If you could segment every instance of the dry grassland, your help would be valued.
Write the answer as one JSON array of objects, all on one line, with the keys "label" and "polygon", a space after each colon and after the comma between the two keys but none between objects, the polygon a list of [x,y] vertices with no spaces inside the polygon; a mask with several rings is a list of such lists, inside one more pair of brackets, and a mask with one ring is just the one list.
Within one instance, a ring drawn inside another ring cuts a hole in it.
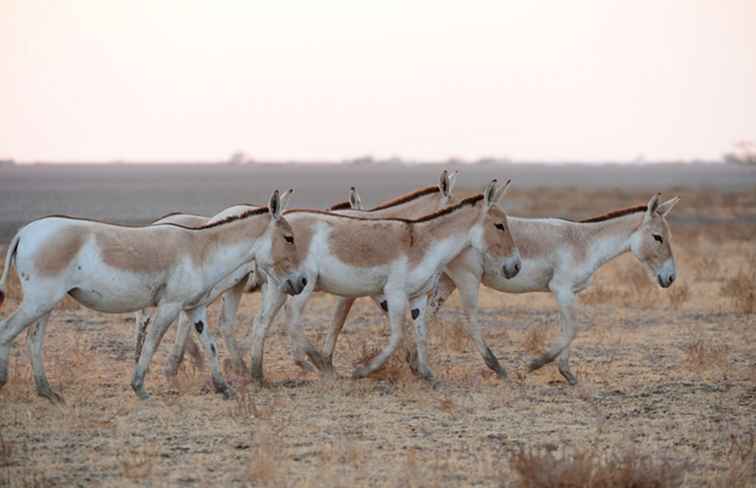
[{"label": "dry grassland", "polygon": [[[401,486],[683,486],[744,487],[756,484],[756,301],[753,294],[756,277],[756,191],[725,194],[681,189],[683,200],[674,211],[672,224],[679,279],[668,291],[657,287],[629,254],[609,264],[594,277],[594,286],[580,296],[581,329],[573,346],[572,363],[580,384],[567,386],[554,364],[527,375],[524,364],[558,333],[558,312],[551,295],[505,295],[484,288],[481,298],[484,335],[511,377],[502,383],[487,368],[463,330],[464,321],[456,294],[430,326],[430,360],[440,384],[436,389],[414,378],[399,354],[371,379],[349,380],[352,367],[387,341],[387,328],[376,306],[366,300],[357,301],[335,353],[338,379],[325,379],[299,370],[288,357],[286,337],[279,319],[267,342],[265,373],[270,384],[262,389],[228,372],[237,396],[228,402],[208,390],[208,374],[186,362],[173,382],[160,375],[174,332],[169,331],[145,383],[154,399],[137,401],[129,386],[133,363],[133,320],[130,316],[97,314],[68,300],[52,315],[46,342],[46,365],[53,387],[66,396],[66,405],[54,405],[35,395],[25,336],[20,336],[12,353],[10,381],[0,392],[0,486],[142,485],[341,486],[370,485]],[[590,192],[542,189],[527,196],[512,192],[524,215],[563,215],[577,218],[648,200],[646,193]],[[304,315],[308,336],[322,341],[336,298],[318,294]],[[237,334],[242,335],[260,305],[258,294],[244,297]],[[15,308],[20,295],[16,284],[1,312],[5,316]]]}]

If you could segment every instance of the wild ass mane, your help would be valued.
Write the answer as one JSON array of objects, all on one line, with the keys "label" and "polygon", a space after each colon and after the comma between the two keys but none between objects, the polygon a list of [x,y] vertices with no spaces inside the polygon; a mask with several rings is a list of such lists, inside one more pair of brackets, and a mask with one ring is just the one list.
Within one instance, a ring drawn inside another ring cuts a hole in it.
[{"label": "wild ass mane", "polygon": [[[379,204],[379,205],[371,209],[362,210],[368,212],[383,210],[412,201],[423,196],[440,192],[439,186],[429,186],[395,198]],[[328,210],[334,211],[339,210],[359,210],[357,209],[352,209],[350,202],[344,201],[331,206]]]},{"label": "wild ass mane", "polygon": [[417,219],[407,219],[395,217],[383,218],[373,218],[340,214],[333,213],[328,211],[315,209],[291,209],[284,212],[284,216],[294,213],[308,213],[326,215],[338,218],[365,221],[387,221],[400,222],[410,224],[426,222],[452,213],[466,206],[473,206],[483,199],[485,195],[479,194],[467,198],[461,201],[457,204],[437,211],[433,213],[423,216]]},{"label": "wild ass mane", "polygon": [[578,221],[578,223],[593,223],[600,222],[617,218],[627,215],[640,212],[644,212],[648,209],[646,205],[632,207],[611,211],[605,214],[584,220]]}]

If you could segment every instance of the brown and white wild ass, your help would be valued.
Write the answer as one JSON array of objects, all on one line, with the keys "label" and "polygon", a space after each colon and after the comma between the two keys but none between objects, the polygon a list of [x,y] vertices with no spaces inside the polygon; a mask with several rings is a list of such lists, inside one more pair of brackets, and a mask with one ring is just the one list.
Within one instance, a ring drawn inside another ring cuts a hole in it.
[{"label": "brown and white wild ass", "polygon": [[[411,219],[430,214],[454,203],[453,190],[458,172],[450,174],[445,170],[441,174],[438,185],[423,188],[382,203],[374,208],[358,212],[352,207],[362,207],[361,201],[353,200],[359,197],[353,187],[350,196],[350,200],[331,206],[328,211],[341,214],[374,218],[391,218],[395,217]],[[250,277],[246,282],[240,282],[222,294],[221,328],[234,366],[238,370],[245,369],[241,353],[232,334],[235,318],[242,294],[246,291],[253,291],[259,285],[265,295],[265,277],[258,274]],[[173,354],[165,371],[169,374],[175,374],[176,368],[183,357],[184,346],[196,351],[196,346],[191,339],[189,323],[180,323]],[[336,313],[347,313],[355,298],[340,298]],[[295,355],[295,363],[307,370],[312,369],[303,354]],[[264,304],[254,321],[261,322],[269,313]],[[252,327],[250,329],[246,342],[251,341]],[[229,285],[223,281],[215,289]],[[180,339],[185,336],[188,340],[185,345]],[[181,218],[181,214],[173,216]],[[303,233],[308,232],[304,228]]]},{"label": "brown and white wild ass", "polygon": [[576,335],[576,317],[575,310],[576,294],[590,286],[592,276],[601,266],[620,255],[630,252],[655,275],[660,287],[667,288],[676,280],[676,267],[671,244],[671,234],[666,217],[678,200],[678,196],[660,204],[658,193],[650,199],[647,205],[612,212],[580,222],[557,219],[532,219],[509,217],[509,227],[522,255],[523,269],[514,279],[502,279],[495,266],[471,250],[465,251],[448,264],[431,301],[431,309],[434,314],[454,290],[459,288],[461,301],[468,320],[475,325],[478,321],[478,291],[480,282],[490,288],[509,293],[551,292],[560,306],[560,335],[542,356],[532,360],[528,366],[532,372],[559,357],[559,371],[570,384],[577,384],[577,379],[569,367],[570,345]]},{"label": "brown and white wild ass", "polygon": [[[514,267],[519,267],[519,256],[507,227],[507,215],[494,206],[505,192],[509,183],[499,188],[495,180],[488,185],[483,194],[468,198],[453,206],[414,220],[394,218],[380,219],[340,215],[314,210],[291,210],[286,213],[298,241],[302,269],[307,279],[307,285],[301,294],[289,301],[286,308],[288,333],[293,342],[295,358],[306,356],[322,371],[330,366],[304,335],[299,323],[304,307],[313,291],[320,290],[347,297],[385,295],[391,332],[388,345],[366,365],[353,370],[353,377],[363,377],[380,368],[395,350],[401,339],[402,325],[409,300],[419,298],[426,299],[440,271],[461,251],[470,246],[497,265],[498,273],[511,274]],[[273,287],[267,287],[260,319],[254,323],[252,347],[252,376],[261,382],[264,343],[267,329],[285,300],[284,296]]]},{"label": "brown and white wild ass", "polygon": [[[9,353],[14,340],[25,328],[37,322],[30,331],[29,346],[32,357],[33,373],[38,394],[54,401],[62,399],[50,387],[44,371],[42,353],[45,328],[52,308],[68,294],[87,307],[101,312],[116,313],[132,312],[153,305],[159,307],[132,379],[132,387],[140,398],[148,398],[144,385],[144,377],[156,348],[168,327],[184,309],[188,312],[192,321],[204,330],[204,317],[196,313],[199,304],[216,283],[253,258],[281,293],[296,294],[307,284],[298,268],[297,251],[292,230],[282,213],[277,190],[271,197],[268,207],[197,229],[171,224],[141,227],[126,227],[67,217],[46,217],[27,224],[13,238],[8,250],[0,283],[0,302],[4,295],[4,286],[13,262],[24,294],[21,304],[7,319],[0,321],[0,387],[7,382]],[[228,390],[222,376],[215,376],[216,390],[227,394]]]}]

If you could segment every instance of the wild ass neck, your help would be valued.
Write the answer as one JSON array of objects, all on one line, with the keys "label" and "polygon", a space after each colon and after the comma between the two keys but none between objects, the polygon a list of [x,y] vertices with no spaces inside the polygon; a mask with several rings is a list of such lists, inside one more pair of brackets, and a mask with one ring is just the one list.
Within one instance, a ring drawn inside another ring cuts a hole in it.
[{"label": "wild ass neck", "polygon": [[641,224],[644,216],[643,211],[599,222],[580,224],[575,224],[578,237],[586,248],[586,260],[591,269],[595,270],[616,257],[629,251],[631,247],[631,237]]},{"label": "wild ass neck", "polygon": [[454,211],[426,221],[421,220],[411,224],[412,238],[413,242],[412,247],[414,252],[422,253],[422,257],[417,255],[416,260],[421,262],[425,266],[429,266],[436,269],[446,266],[449,262],[471,244],[472,230],[479,223],[480,205],[467,205]]},{"label": "wild ass neck", "polygon": [[270,221],[270,213],[262,213],[260,214],[238,219],[222,224],[192,231],[202,256],[203,270],[210,283],[219,281],[243,264],[252,260],[262,244],[261,238],[265,233]]}]

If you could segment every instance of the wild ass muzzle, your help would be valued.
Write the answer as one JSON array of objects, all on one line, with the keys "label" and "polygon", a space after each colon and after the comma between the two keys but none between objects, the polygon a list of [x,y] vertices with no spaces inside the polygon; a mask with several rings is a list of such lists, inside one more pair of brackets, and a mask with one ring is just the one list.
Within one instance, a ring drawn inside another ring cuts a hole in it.
[{"label": "wild ass muzzle", "polygon": [[[506,214],[494,207],[509,185],[499,186],[494,179],[482,194],[468,198],[455,205],[417,219],[378,219],[341,215],[314,210],[291,210],[285,214],[291,223],[298,241],[302,270],[307,278],[307,285],[300,295],[290,300],[287,306],[287,330],[294,347],[295,357],[306,354],[319,370],[328,369],[328,363],[303,334],[300,324],[301,314],[313,291],[320,290],[345,297],[376,296],[381,294],[386,297],[391,333],[388,345],[366,365],[353,370],[353,377],[363,377],[380,368],[395,350],[401,339],[403,322],[408,303],[413,298],[425,296],[432,289],[434,277],[457,255],[469,245],[496,263],[500,273],[519,257],[508,230]],[[254,324],[252,351],[252,376],[259,381],[264,377],[262,368],[264,344],[267,329],[286,298],[274,287],[267,287],[261,319]]]},{"label": "wild ass muzzle", "polygon": [[478,289],[481,282],[487,287],[508,293],[551,292],[559,305],[561,331],[559,336],[543,354],[530,362],[529,369],[534,371],[559,357],[559,372],[573,386],[578,380],[569,367],[570,346],[576,335],[576,294],[590,286],[592,276],[602,265],[629,251],[652,273],[661,287],[668,288],[676,279],[677,275],[670,229],[666,218],[678,200],[678,196],[660,204],[660,194],[655,194],[646,205],[612,212],[579,223],[560,219],[530,219],[509,217],[509,225],[514,239],[522,253],[523,269],[515,278],[507,280],[501,278],[495,267],[472,251],[464,251],[448,265],[431,300],[431,311],[435,314],[454,289],[459,289],[462,304],[468,320],[475,325],[478,321]]},{"label": "wild ass muzzle", "polygon": [[[155,350],[168,327],[184,309],[198,329],[205,329],[205,319],[199,306],[213,286],[244,263],[253,259],[280,293],[298,294],[306,284],[305,277],[298,269],[297,249],[291,228],[284,217],[278,191],[274,191],[267,207],[196,229],[170,224],[141,227],[126,227],[67,217],[47,217],[31,222],[15,235],[8,251],[0,286],[2,291],[13,261],[24,293],[22,303],[8,318],[0,322],[0,387],[8,381],[8,356],[14,340],[24,329],[33,324],[29,342],[34,377],[38,394],[54,401],[63,399],[50,388],[44,371],[42,349],[46,324],[53,307],[68,294],[88,308],[107,313],[132,312],[150,306],[159,307],[132,379],[132,387],[140,398],[149,398],[144,388],[144,378]],[[228,395],[228,389],[219,371],[214,377],[216,390]]]}]

